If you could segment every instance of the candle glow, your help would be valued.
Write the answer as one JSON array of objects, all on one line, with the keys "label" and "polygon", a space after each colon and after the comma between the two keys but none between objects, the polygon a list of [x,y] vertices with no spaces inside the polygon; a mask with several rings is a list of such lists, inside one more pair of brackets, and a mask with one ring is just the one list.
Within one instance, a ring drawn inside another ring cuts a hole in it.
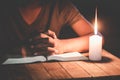
[{"label": "candle glow", "polygon": [[97,21],[97,7],[95,13],[95,18],[94,29],[94,34],[97,34],[98,31],[97,30],[98,25],[96,24],[98,24]]}]

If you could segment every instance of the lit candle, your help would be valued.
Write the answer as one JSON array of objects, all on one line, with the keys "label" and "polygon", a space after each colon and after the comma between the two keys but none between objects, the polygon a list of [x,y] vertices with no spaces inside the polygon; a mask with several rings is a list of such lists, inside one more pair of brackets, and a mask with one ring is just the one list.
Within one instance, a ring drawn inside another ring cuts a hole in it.
[{"label": "lit candle", "polygon": [[97,9],[96,7],[95,18],[94,31],[94,35],[90,36],[89,41],[89,59],[93,61],[100,61],[102,58],[102,36],[98,35],[97,26]]}]

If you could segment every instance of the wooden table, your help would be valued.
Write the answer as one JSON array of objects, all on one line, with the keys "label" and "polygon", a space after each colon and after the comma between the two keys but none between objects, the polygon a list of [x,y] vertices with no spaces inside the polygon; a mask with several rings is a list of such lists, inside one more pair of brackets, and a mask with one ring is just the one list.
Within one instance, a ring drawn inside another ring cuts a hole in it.
[{"label": "wooden table", "polygon": [[81,61],[63,62],[49,62],[39,63],[27,64],[9,65],[1,65],[0,68],[0,80],[70,80],[68,79],[75,80],[97,80],[120,80],[120,59],[106,51],[107,50],[103,50],[103,57],[102,61],[98,62],[85,61]]}]

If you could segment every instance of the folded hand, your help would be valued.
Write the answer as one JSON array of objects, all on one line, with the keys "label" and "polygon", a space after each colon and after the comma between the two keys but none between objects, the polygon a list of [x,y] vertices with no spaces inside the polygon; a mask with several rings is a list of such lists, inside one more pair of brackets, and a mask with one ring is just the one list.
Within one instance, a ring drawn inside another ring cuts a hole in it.
[{"label": "folded hand", "polygon": [[63,47],[61,46],[60,45],[60,40],[59,40],[54,32],[50,30],[47,31],[49,32],[44,33],[40,33],[40,36],[35,37],[31,42],[32,46],[31,44],[31,48],[33,51],[34,52],[33,55],[48,55],[62,53],[62,51],[60,47]]}]

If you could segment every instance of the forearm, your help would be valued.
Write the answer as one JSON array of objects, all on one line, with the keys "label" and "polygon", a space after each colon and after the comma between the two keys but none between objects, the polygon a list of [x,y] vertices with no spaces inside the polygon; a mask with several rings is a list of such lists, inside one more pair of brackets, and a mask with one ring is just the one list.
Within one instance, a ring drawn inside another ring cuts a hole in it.
[{"label": "forearm", "polygon": [[78,38],[64,39],[60,40],[60,46],[61,48],[60,49],[64,52],[71,52],[75,51],[82,52],[88,51],[89,47],[89,36],[91,35],[85,35],[87,36],[76,37]]}]

